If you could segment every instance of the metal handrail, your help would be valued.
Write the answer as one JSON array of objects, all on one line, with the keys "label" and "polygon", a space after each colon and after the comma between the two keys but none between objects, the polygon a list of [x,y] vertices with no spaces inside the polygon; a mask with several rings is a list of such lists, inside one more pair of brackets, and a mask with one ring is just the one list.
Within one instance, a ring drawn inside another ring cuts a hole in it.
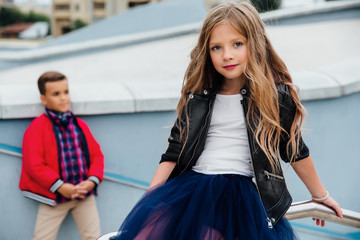
[{"label": "metal handrail", "polygon": [[312,218],[316,218],[335,223],[342,225],[350,226],[351,227],[360,228],[360,213],[346,209],[342,209],[343,214],[343,218],[339,218],[335,213],[333,209],[321,203],[313,201],[305,201],[293,203],[285,215],[288,220],[292,220],[310,217]]}]

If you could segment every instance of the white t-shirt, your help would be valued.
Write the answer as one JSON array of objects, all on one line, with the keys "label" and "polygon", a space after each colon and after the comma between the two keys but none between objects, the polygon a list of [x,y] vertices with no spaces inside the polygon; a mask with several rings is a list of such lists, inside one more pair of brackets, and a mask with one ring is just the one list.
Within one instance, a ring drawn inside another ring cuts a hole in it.
[{"label": "white t-shirt", "polygon": [[231,95],[225,95],[217,94],[215,99],[213,111],[208,133],[206,140],[204,149],[196,164],[192,169],[194,171],[206,174],[238,174],[253,177],[253,173],[246,126],[243,108],[241,105],[242,96],[241,94]]}]

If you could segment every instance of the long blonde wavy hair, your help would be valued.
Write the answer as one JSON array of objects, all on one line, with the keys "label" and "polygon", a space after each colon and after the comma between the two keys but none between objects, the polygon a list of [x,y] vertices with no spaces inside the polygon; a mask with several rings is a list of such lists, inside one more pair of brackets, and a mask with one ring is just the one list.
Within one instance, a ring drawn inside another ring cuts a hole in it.
[{"label": "long blonde wavy hair", "polygon": [[[187,113],[188,100],[186,100],[186,93],[189,91],[193,93],[198,93],[205,88],[218,88],[221,84],[223,77],[215,70],[210,57],[209,41],[211,33],[215,26],[225,22],[230,23],[240,34],[246,38],[247,53],[248,57],[247,62],[244,67],[244,75],[245,83],[248,87],[250,92],[249,102],[249,106],[246,118],[258,144],[267,157],[274,172],[280,168],[279,157],[279,147],[281,134],[284,130],[280,125],[278,98],[277,89],[274,82],[279,82],[288,85],[291,97],[295,103],[296,109],[295,117],[291,127],[290,132],[286,132],[289,136],[289,140],[287,144],[287,152],[292,162],[296,157],[297,153],[301,127],[305,112],[294,86],[290,75],[286,66],[277,54],[271,44],[266,34],[263,23],[258,13],[253,6],[245,2],[241,3],[234,3],[228,2],[215,7],[207,16],[202,27],[197,44],[190,53],[190,62],[185,74],[183,84],[180,100],[177,107],[178,119],[185,109],[187,127],[181,129],[180,136],[181,141],[186,144],[189,124]],[[250,124],[249,119],[254,121]]]}]

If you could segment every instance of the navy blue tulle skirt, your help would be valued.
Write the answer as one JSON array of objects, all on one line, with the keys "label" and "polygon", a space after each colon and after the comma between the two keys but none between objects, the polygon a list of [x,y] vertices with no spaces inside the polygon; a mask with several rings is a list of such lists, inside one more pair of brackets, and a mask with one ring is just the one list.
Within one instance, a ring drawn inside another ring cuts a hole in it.
[{"label": "navy blue tulle skirt", "polygon": [[188,171],[149,191],[142,197],[129,214],[121,226],[117,236],[112,239],[121,240],[215,240],[292,240],[296,238],[292,228],[286,219],[282,219],[274,226],[270,223],[251,178],[233,174],[217,175],[209,175]]}]

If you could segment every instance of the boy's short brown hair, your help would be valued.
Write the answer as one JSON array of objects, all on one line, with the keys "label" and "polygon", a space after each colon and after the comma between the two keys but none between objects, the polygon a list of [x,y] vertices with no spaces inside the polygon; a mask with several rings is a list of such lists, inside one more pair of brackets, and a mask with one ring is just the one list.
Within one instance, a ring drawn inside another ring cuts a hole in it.
[{"label": "boy's short brown hair", "polygon": [[51,82],[58,81],[66,79],[66,77],[64,74],[54,71],[49,71],[44,73],[39,77],[38,82],[38,87],[41,95],[45,95],[45,83],[47,82]]}]

